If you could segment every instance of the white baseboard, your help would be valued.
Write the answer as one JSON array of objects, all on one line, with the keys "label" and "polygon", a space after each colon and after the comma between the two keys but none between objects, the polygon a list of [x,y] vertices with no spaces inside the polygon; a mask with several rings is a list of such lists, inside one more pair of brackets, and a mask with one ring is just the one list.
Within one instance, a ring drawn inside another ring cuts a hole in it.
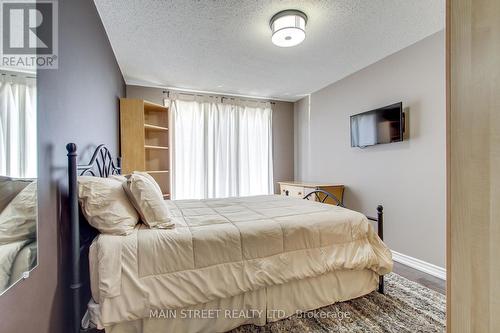
[{"label": "white baseboard", "polygon": [[446,269],[430,263],[406,255],[392,250],[393,260],[410,267],[431,275],[437,277],[441,279],[446,280]]}]

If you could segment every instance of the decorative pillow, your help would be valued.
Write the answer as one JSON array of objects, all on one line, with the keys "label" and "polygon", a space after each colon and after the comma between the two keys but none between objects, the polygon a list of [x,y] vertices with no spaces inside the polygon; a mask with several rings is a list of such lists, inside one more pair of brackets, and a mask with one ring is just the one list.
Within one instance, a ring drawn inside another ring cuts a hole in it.
[{"label": "decorative pillow", "polygon": [[172,228],[176,225],[170,220],[167,206],[164,201],[161,192],[157,190],[159,187],[151,176],[148,177],[140,173],[135,172],[130,175],[127,181],[123,186],[130,200],[141,216],[141,220],[151,228]]},{"label": "decorative pillow", "polygon": [[126,194],[123,189],[122,184],[126,182],[126,178],[122,176],[113,176],[106,178],[87,176],[79,176],[78,181],[79,199],[83,213],[89,224],[96,228],[102,233],[117,235],[127,235],[131,233],[138,222],[139,218],[136,211],[129,201]]},{"label": "decorative pillow", "polygon": [[154,178],[149,173],[145,172],[138,171],[134,171],[133,174],[141,175],[142,176],[147,178],[154,186],[157,191],[162,197],[163,199],[163,194],[161,189],[160,187]]},{"label": "decorative pillow", "polygon": [[36,225],[37,203],[37,185],[36,181],[33,181],[15,196],[0,214],[0,244],[5,244],[17,241],[35,239],[36,237]]}]

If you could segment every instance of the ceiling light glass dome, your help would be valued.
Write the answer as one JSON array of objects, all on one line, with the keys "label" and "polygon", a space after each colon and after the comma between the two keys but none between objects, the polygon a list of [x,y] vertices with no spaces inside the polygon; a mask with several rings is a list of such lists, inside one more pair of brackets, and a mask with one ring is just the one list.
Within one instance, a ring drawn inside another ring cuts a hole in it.
[{"label": "ceiling light glass dome", "polygon": [[300,44],[305,38],[305,28],[307,21],[307,16],[303,12],[296,10],[285,10],[276,14],[271,18],[270,25],[272,32],[272,42],[279,47],[291,47]]}]

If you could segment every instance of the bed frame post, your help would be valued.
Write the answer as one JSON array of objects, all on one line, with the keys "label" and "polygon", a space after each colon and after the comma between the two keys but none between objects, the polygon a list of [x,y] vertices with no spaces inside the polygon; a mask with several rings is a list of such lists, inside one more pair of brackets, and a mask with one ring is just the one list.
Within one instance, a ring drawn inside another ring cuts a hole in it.
[{"label": "bed frame post", "polygon": [[71,257],[72,271],[70,287],[72,291],[72,333],[80,333],[80,289],[82,285],[80,279],[80,246],[79,223],[78,197],[77,192],[77,164],[76,160],[77,156],[77,146],[73,143],[69,143],[66,147],[68,154],[68,192],[69,216],[71,228]]},{"label": "bed frame post", "polygon": [[[378,235],[381,240],[383,240],[383,207],[382,205],[378,205],[377,210],[377,229]],[[378,289],[379,293],[384,294],[384,276],[382,275],[383,276],[379,276],[379,287]]]}]

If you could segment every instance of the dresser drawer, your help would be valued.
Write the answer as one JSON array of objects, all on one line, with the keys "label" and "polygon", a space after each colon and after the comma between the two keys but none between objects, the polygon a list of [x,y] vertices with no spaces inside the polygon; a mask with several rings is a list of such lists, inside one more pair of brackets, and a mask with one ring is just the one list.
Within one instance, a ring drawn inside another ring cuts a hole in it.
[{"label": "dresser drawer", "polygon": [[281,185],[280,187],[281,191],[281,195],[282,195],[299,198],[303,198],[305,194],[304,193],[304,188],[302,187],[286,185]]}]

